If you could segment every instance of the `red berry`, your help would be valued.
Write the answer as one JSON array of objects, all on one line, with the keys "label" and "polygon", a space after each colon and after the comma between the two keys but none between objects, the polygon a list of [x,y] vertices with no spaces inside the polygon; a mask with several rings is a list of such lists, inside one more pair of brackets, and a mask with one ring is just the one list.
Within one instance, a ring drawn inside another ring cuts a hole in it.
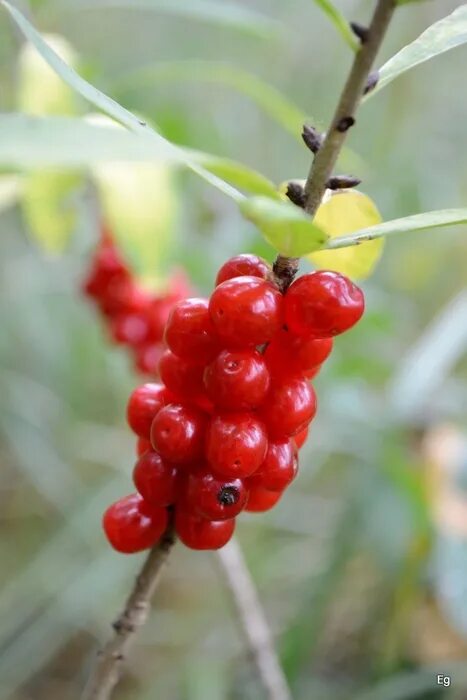
[{"label": "red berry", "polygon": [[117,501],[106,510],[103,517],[103,527],[106,535],[112,547],[122,553],[134,553],[152,547],[161,537],[167,527],[168,518],[166,509],[149,506],[139,494],[132,494]]},{"label": "red berry", "polygon": [[205,413],[192,406],[170,404],[159,411],[152,424],[151,431],[151,442],[154,448],[164,459],[177,464],[187,464],[201,458],[203,451],[206,428],[208,419]]},{"label": "red berry", "polygon": [[209,311],[218,336],[228,348],[240,348],[259,345],[269,341],[281,326],[282,322],[282,296],[279,291],[272,283],[256,277],[244,276],[227,280],[217,287],[212,294],[209,304]]},{"label": "red berry", "polygon": [[250,350],[222,351],[206,370],[204,376],[204,381],[208,395],[221,408],[232,410],[246,410],[258,407],[263,401],[268,391],[270,382],[269,373],[263,357],[257,350]]},{"label": "red berry", "polygon": [[203,377],[204,367],[192,364],[177,356],[169,350],[165,350],[161,358],[159,364],[159,373],[162,380],[169,389],[180,396],[190,398],[204,392]]},{"label": "red berry", "polygon": [[316,398],[313,388],[305,379],[294,376],[288,379],[284,379],[273,385],[261,410],[261,416],[267,426],[269,434],[275,437],[290,437],[300,432],[310,423],[316,412]]},{"label": "red berry", "polygon": [[258,486],[270,491],[282,491],[292,482],[295,477],[297,472],[298,464],[294,454],[294,447],[291,440],[286,439],[269,442],[268,449],[265,460],[253,476],[248,479],[248,488]]},{"label": "red berry", "polygon": [[246,512],[264,512],[273,508],[281,498],[283,492],[277,491],[269,491],[261,486],[253,485],[250,489],[247,504],[245,508]]},{"label": "red berry", "polygon": [[155,383],[146,383],[134,390],[130,396],[127,408],[127,419],[131,429],[139,436],[149,440],[151,424],[158,411],[170,400],[170,393],[163,385]]},{"label": "red berry", "polygon": [[136,453],[138,457],[145,453],[148,450],[152,449],[151,445],[150,440],[143,438],[139,437],[137,440],[136,447]]},{"label": "red berry", "polygon": [[216,287],[226,280],[241,276],[249,276],[258,277],[266,280],[271,273],[271,267],[264,259],[252,254],[241,254],[231,258],[224,263],[219,270],[215,282]]},{"label": "red berry", "polygon": [[193,298],[180,301],[173,307],[167,322],[165,330],[165,341],[172,352],[178,356],[192,363],[205,364],[214,358],[219,349],[213,326],[209,315],[207,299]]},{"label": "red berry", "polygon": [[143,313],[122,313],[115,317],[111,324],[111,331],[114,341],[118,343],[130,345],[138,345],[146,340],[149,330],[149,324]]},{"label": "red berry", "polygon": [[231,414],[215,415],[210,422],[206,436],[206,456],[214,472],[220,476],[228,479],[237,477],[242,478],[250,475],[258,468],[265,458],[267,447],[267,436],[263,423],[251,413],[233,413]]},{"label": "red berry", "polygon": [[306,428],[301,431],[294,436],[293,440],[297,449],[300,449],[306,441],[308,436],[309,430],[308,426]]},{"label": "red berry", "polygon": [[287,291],[284,299],[285,319],[288,328],[294,333],[311,337],[325,337],[337,335],[351,328],[362,316],[364,309],[364,299],[362,291],[346,277],[336,272],[321,270],[303,276],[294,281]]},{"label": "red berry", "polygon": [[279,376],[290,375],[294,373],[301,374],[307,373],[323,363],[327,358],[332,350],[333,342],[332,338],[309,338],[295,335],[287,330],[281,329],[267,346],[264,355],[267,365],[272,374]]},{"label": "red berry", "polygon": [[319,373],[322,367],[322,365],[317,365],[317,366],[308,370],[304,372],[304,376],[308,379],[310,380],[317,376]]},{"label": "red berry", "polygon": [[141,455],[136,463],[133,472],[133,480],[137,490],[144,500],[152,505],[162,507],[172,505],[176,499],[177,473],[176,467],[165,462],[157,452],[150,450]]},{"label": "red berry", "polygon": [[137,346],[134,350],[135,363],[136,369],[143,374],[148,375],[158,375],[158,366],[164,351],[163,345],[159,342],[151,341]]},{"label": "red berry", "polygon": [[241,479],[221,480],[205,469],[190,474],[187,478],[185,486],[185,505],[193,513],[210,520],[222,520],[232,518],[238,515],[246,504],[248,493]]},{"label": "red berry", "polygon": [[233,519],[218,521],[212,521],[204,519],[181,510],[177,509],[175,517],[175,526],[176,532],[180,539],[187,547],[198,550],[212,550],[221,548],[229,541],[233,534],[235,527],[235,520]]}]

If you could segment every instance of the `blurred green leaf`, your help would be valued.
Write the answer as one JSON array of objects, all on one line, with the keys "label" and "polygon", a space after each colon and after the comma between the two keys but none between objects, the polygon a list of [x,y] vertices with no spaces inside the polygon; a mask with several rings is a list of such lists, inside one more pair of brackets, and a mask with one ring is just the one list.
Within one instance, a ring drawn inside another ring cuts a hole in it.
[{"label": "blurred green leaf", "polygon": [[414,41],[402,49],[394,56],[385,63],[379,71],[379,80],[375,88],[364,99],[370,98],[399,76],[414,67],[432,58],[467,42],[467,5],[461,5],[453,13],[433,24]]},{"label": "blurred green leaf", "polygon": [[339,10],[333,4],[330,0],[314,0],[315,4],[317,4],[329,18],[341,35],[344,40],[355,53],[359,48],[359,43],[356,37],[352,31],[348,22]]},{"label": "blurred green leaf", "polygon": [[148,65],[137,69],[117,79],[116,89],[134,89],[150,83],[178,81],[190,81],[214,83],[228,86],[252,99],[266,114],[296,138],[301,139],[301,132],[303,125],[307,120],[307,114],[274,87],[259,78],[255,75],[234,65],[210,61],[195,60],[185,61],[166,61]]},{"label": "blurred green leaf", "polygon": [[241,197],[240,193],[221,179],[207,171],[198,164],[189,159],[185,152],[180,148],[172,144],[136,116],[82,78],[55,53],[36,30],[15,7],[5,0],[1,1],[25,36],[31,41],[45,60],[67,84],[93,104],[117,121],[136,133],[140,139],[142,149],[157,146],[157,150],[173,160],[183,163],[194,172],[228,196],[238,201]]},{"label": "blurred green leaf", "polygon": [[342,236],[329,240],[325,247],[327,249],[337,249],[360,244],[367,241],[371,241],[377,238],[390,235],[431,229],[459,224],[467,223],[467,208],[459,208],[433,211],[388,221],[378,225],[366,228],[349,235]]},{"label": "blurred green leaf", "polygon": [[234,2],[223,0],[219,2],[214,0],[74,0],[72,3],[59,3],[63,5],[70,5],[73,11],[84,9],[100,10],[109,8],[135,10],[170,14],[193,20],[197,20],[234,29],[252,35],[257,38],[270,38],[278,33],[279,25],[260,13]]},{"label": "blurred green leaf", "polygon": [[266,240],[281,254],[289,256],[299,256],[317,249],[327,241],[327,235],[313,223],[310,217],[297,207],[281,200],[258,196],[243,200],[240,204],[240,209],[244,216],[255,224],[262,232]]},{"label": "blurred green leaf", "polygon": [[96,167],[93,171],[93,177],[97,185],[105,220],[109,225],[113,235],[137,274],[149,278],[160,272],[167,261],[167,256],[174,243],[174,226],[177,209],[177,199],[174,180],[174,173],[164,165],[114,163]]},{"label": "blurred green leaf", "polygon": [[73,172],[53,171],[37,171],[28,174],[24,179],[23,194],[21,200],[22,210],[32,238],[46,251],[50,253],[60,253],[64,250],[75,227],[77,214],[72,201],[72,196],[82,181],[81,175]]},{"label": "blurred green leaf", "polygon": [[17,175],[0,175],[0,212],[12,205],[16,202],[20,195],[22,190],[22,178]]},{"label": "blurred green leaf", "polygon": [[200,152],[188,150],[188,153],[208,171],[220,177],[224,180],[245,191],[251,194],[264,195],[268,197],[275,198],[277,194],[275,185],[266,177],[254,170],[242,164],[232,160],[215,156]]}]

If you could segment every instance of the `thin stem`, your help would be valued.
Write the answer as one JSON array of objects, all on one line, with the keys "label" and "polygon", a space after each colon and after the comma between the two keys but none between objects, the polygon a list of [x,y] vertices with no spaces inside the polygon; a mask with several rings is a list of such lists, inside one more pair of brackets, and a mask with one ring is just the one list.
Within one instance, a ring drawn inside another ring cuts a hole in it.
[{"label": "thin stem", "polygon": [[174,526],[170,525],[160,542],[151,550],[140,572],[137,577],[132,591],[121,614],[113,624],[114,634],[99,652],[94,666],[83,694],[81,700],[108,700],[121,675],[123,666],[129,649],[139,630],[145,623],[148,617],[150,608],[150,601],[159,583],[162,571],[175,541]]},{"label": "thin stem", "polygon": [[[349,130],[355,122],[355,114],[362,97],[374,60],[383,40],[396,6],[395,0],[378,0],[365,40],[355,57],[352,67],[342,92],[334,115],[321,146],[313,160],[304,189],[304,208],[310,216],[314,216],[320,204],[330,177]],[[283,291],[287,288],[297,271],[299,259],[286,257],[279,255],[274,264],[274,272],[278,283]]]},{"label": "thin stem", "polygon": [[271,632],[269,627],[255,587],[238,541],[234,537],[228,544],[219,551],[218,556],[238,614],[238,618],[241,629],[246,638],[251,656],[259,673],[263,687],[266,693],[267,700],[291,700],[291,695],[286,679],[275,650]]}]

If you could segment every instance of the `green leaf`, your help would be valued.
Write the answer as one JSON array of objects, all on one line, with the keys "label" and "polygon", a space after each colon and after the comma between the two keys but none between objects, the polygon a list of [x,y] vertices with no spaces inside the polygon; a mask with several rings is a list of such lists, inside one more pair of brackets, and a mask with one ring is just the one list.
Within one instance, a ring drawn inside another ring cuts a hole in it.
[{"label": "green leaf", "polygon": [[[364,227],[381,223],[381,216],[373,201],[367,195],[355,190],[343,190],[327,196],[319,208],[314,219],[314,223],[327,233],[331,240],[346,232],[356,231]],[[318,267],[337,271],[353,279],[363,279],[369,277],[381,256],[385,240],[381,238],[360,245],[336,250],[322,250],[308,255],[309,259]]]},{"label": "green leaf", "polygon": [[0,114],[0,166],[9,169],[33,169],[41,167],[55,167],[85,168],[100,164],[117,162],[170,164],[185,167],[187,158],[214,175],[222,177],[226,181],[253,194],[261,194],[273,197],[276,195],[273,183],[254,170],[240,163],[202,152],[185,149],[181,158],[178,150],[165,147],[165,141],[149,141],[123,128],[112,120],[102,115],[91,115],[85,118],[63,117],[44,117],[19,114]]},{"label": "green leaf", "polygon": [[467,208],[438,210],[410,216],[385,222],[381,224],[363,229],[352,234],[335,238],[328,241],[323,249],[336,249],[356,245],[385,236],[448,226],[467,223]]},{"label": "green leaf", "polygon": [[177,212],[177,197],[171,169],[164,165],[144,164],[113,163],[99,166],[93,169],[93,177],[100,195],[99,199],[104,215],[104,219],[108,223],[114,237],[137,274],[149,279],[159,272],[166,261],[174,241],[174,225]]},{"label": "green leaf", "polygon": [[313,0],[319,6],[332,22],[343,38],[353,51],[358,51],[359,47],[359,43],[352,31],[352,30],[348,22],[342,14],[333,4],[330,0]]},{"label": "green leaf", "polygon": [[79,173],[58,171],[39,171],[30,173],[24,178],[23,193],[21,201],[22,209],[29,231],[33,239],[47,252],[56,254],[63,252],[75,227],[77,214],[71,197],[83,180]]},{"label": "green leaf", "polygon": [[158,151],[163,153],[174,162],[184,163],[187,167],[218,189],[238,202],[243,197],[237,190],[190,159],[184,150],[174,145],[125,108],[83,79],[56,54],[35,29],[15,7],[5,0],[0,0],[28,40],[32,42],[44,59],[67,84],[93,104],[120,123],[140,136],[141,148],[158,147]]},{"label": "green leaf", "polygon": [[368,99],[382,89],[396,78],[412,68],[434,57],[460,45],[467,43],[467,5],[464,4],[456,9],[453,13],[433,24],[414,41],[402,49],[382,66],[379,72],[379,80],[374,90],[369,93],[364,99]]},{"label": "green leaf", "polygon": [[227,86],[245,95],[257,104],[267,115],[295,137],[301,140],[301,133],[303,125],[307,120],[307,114],[275,88],[251,73],[236,66],[224,63],[199,60],[186,61],[166,61],[144,66],[118,78],[114,88],[118,90],[135,89],[148,84],[176,81],[191,81],[213,83]]},{"label": "green leaf", "polygon": [[266,240],[277,250],[282,254],[288,256],[300,256],[320,248],[326,241],[328,237],[323,231],[314,224],[310,217],[297,207],[281,200],[258,196],[243,200],[240,204],[240,209],[245,217],[254,223],[262,232]]},{"label": "green leaf", "polygon": [[[70,6],[73,11],[85,9],[100,10],[109,8],[134,10],[169,14],[192,20],[196,20],[237,30],[259,38],[269,39],[278,32],[280,25],[262,14],[234,2],[210,0],[74,0]],[[61,6],[67,6],[68,3],[61,2]]]}]

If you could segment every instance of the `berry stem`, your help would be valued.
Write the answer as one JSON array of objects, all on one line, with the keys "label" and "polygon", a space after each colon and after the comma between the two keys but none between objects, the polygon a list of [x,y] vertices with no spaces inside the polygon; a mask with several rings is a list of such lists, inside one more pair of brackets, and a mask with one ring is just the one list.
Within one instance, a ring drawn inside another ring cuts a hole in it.
[{"label": "berry stem", "polygon": [[176,540],[173,525],[170,525],[158,544],[152,548],[145,561],[123,610],[112,626],[114,631],[113,635],[98,653],[96,661],[82,696],[82,700],[108,700],[120,678],[127,653],[139,630],[145,623],[148,617],[150,608],[150,601],[159,583],[162,571],[166,563],[169,554]]},{"label": "berry stem", "polygon": [[217,553],[228,586],[232,594],[242,632],[246,639],[252,659],[257,669],[268,700],[291,700],[291,694],[282,668],[275,650],[271,632],[262,607],[253,581],[238,541],[234,538]]},{"label": "berry stem", "polygon": [[[356,55],[333,117],[322,144],[313,159],[304,189],[304,209],[313,218],[323,197],[327,184],[345,140],[349,129],[355,122],[355,114],[364,93],[365,88],[374,60],[383,40],[396,7],[396,0],[378,0],[365,40]],[[285,291],[292,281],[298,269],[299,259],[278,255],[273,268],[277,282],[281,290]]]}]

